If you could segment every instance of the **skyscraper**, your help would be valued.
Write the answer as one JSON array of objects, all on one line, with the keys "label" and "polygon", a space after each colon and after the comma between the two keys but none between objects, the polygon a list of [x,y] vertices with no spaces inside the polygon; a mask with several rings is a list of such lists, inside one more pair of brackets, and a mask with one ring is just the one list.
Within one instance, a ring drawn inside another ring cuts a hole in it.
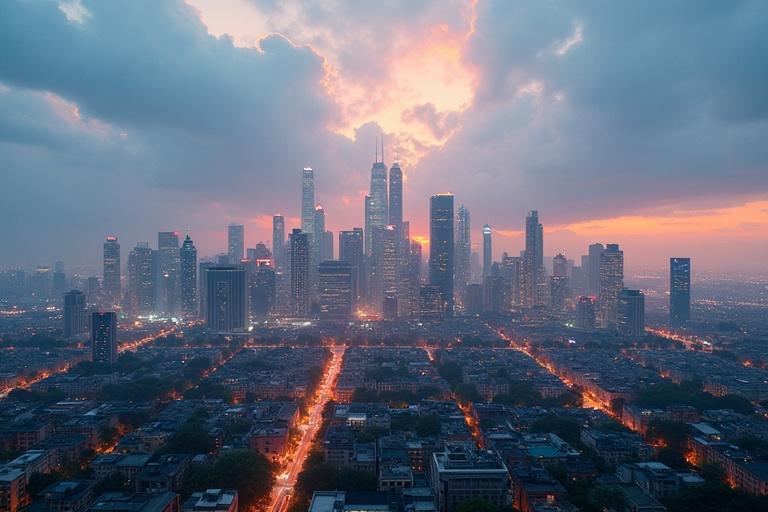
[{"label": "skyscraper", "polygon": [[607,244],[606,248],[601,252],[600,259],[600,282],[598,299],[600,314],[600,323],[603,328],[615,328],[617,323],[617,307],[619,295],[623,287],[623,253],[619,248],[619,244]]},{"label": "skyscraper", "polygon": [[130,251],[128,262],[129,280],[129,298],[128,302],[130,311],[132,314],[145,316],[153,313],[154,309],[156,293],[155,288],[155,275],[153,263],[153,251],[149,247],[149,243],[138,243],[136,247]]},{"label": "skyscraper", "polygon": [[617,328],[620,335],[627,336],[643,336],[645,331],[645,321],[644,317],[645,307],[644,295],[640,290],[624,289],[619,293],[617,304]]},{"label": "skyscraper", "polygon": [[673,327],[684,327],[690,322],[690,305],[691,265],[690,258],[676,258],[674,257],[670,259],[670,292],[669,299],[670,325]]},{"label": "skyscraper", "polygon": [[470,219],[470,212],[464,205],[460,205],[457,211],[456,218],[456,235],[455,268],[457,292],[461,294],[465,286],[470,282],[471,278],[470,263],[471,265],[471,242]]},{"label": "skyscraper", "polygon": [[310,283],[309,278],[311,255],[310,235],[299,229],[294,229],[289,237],[290,241],[290,302],[293,315],[299,317],[308,317],[310,310]]},{"label": "skyscraper", "polygon": [[[314,226],[315,232],[315,251],[316,249],[315,261],[319,263],[328,259],[332,259],[333,246],[332,239],[330,248],[326,247],[327,238],[326,234],[325,225],[326,217],[324,208],[318,204],[315,208],[315,222]],[[330,251],[331,257],[326,259]]]},{"label": "skyscraper", "polygon": [[188,233],[180,249],[180,266],[181,308],[183,313],[191,316],[196,315],[198,309],[197,300],[197,251]]},{"label": "skyscraper", "polygon": [[207,282],[207,308],[206,323],[208,328],[220,332],[241,332],[246,330],[248,326],[246,280],[246,271],[243,267],[235,266],[215,266],[208,269],[206,274]]},{"label": "skyscraper", "polygon": [[285,230],[284,217],[281,215],[273,215],[273,222],[272,250],[273,258],[273,266],[278,271],[283,271],[285,268]]},{"label": "skyscraper", "polygon": [[558,277],[568,277],[568,263],[566,258],[564,254],[558,253],[553,259],[553,276]]},{"label": "skyscraper", "polygon": [[600,280],[600,257],[604,248],[603,244],[596,243],[589,246],[587,259],[588,265],[586,272],[587,274],[587,294],[593,296],[599,296]]},{"label": "skyscraper", "polygon": [[491,275],[492,263],[492,228],[486,223],[483,228],[483,279]]},{"label": "skyscraper", "polygon": [[438,194],[432,196],[430,202],[430,241],[429,280],[430,284],[439,287],[445,315],[451,316],[453,312],[454,248],[454,199],[452,194]]},{"label": "skyscraper", "polygon": [[301,230],[303,233],[312,236],[315,232],[315,190],[313,169],[310,167],[304,167],[302,174],[302,192],[301,215]]},{"label": "skyscraper", "polygon": [[92,315],[91,332],[92,356],[92,361],[98,363],[105,363],[112,364],[117,361],[117,318],[115,312],[94,312]]},{"label": "skyscraper", "polygon": [[157,295],[155,306],[158,313],[168,316],[174,316],[178,310],[180,295],[180,262],[179,241],[178,232],[158,232],[158,248],[157,273],[155,281]]},{"label": "skyscraper", "polygon": [[355,228],[351,231],[339,231],[339,260],[346,262],[351,266],[355,278],[353,283],[354,299],[355,306],[359,302],[366,293],[365,284],[364,243],[364,234],[362,228]]},{"label": "skyscraper", "polygon": [[116,236],[111,235],[107,237],[103,247],[103,278],[102,285],[104,293],[104,298],[107,304],[112,305],[119,303],[121,292],[121,287],[120,278],[121,274],[120,247]]},{"label": "skyscraper", "polygon": [[394,226],[390,225],[383,228],[374,228],[373,241],[373,266],[371,288],[372,292],[371,299],[371,305],[378,311],[383,311],[383,305],[384,297],[388,296],[393,297],[397,300],[399,279],[398,270],[397,245],[397,234]]},{"label": "skyscraper", "polygon": [[365,257],[370,259],[372,252],[372,228],[371,209],[372,201],[370,195],[366,195],[364,199],[364,243]]},{"label": "skyscraper", "polygon": [[239,264],[245,255],[245,249],[244,226],[236,224],[230,224],[228,227],[228,251],[227,253],[230,264]]},{"label": "skyscraper", "polygon": [[85,296],[80,290],[72,290],[64,294],[64,337],[69,338],[77,336],[83,333],[86,327],[86,301]]},{"label": "skyscraper", "polygon": [[372,239],[373,231],[377,228],[385,228],[388,223],[388,202],[387,179],[387,168],[383,161],[379,163],[377,154],[376,160],[373,164],[371,170],[370,193],[369,222],[368,231],[366,231],[366,245],[367,251],[372,250]]},{"label": "skyscraper", "polygon": [[538,219],[538,212],[532,209],[526,217],[526,226],[524,260],[524,283],[523,281],[525,304],[527,306],[538,305],[544,303],[545,293],[542,292],[542,285],[546,286],[546,276],[543,261],[543,228]]},{"label": "skyscraper", "polygon": [[402,238],[403,208],[403,174],[398,162],[394,162],[389,171],[389,203],[388,224],[394,226],[398,240]]},{"label": "skyscraper", "polygon": [[354,275],[353,267],[347,261],[324,261],[319,264],[318,295],[319,310],[321,317],[334,318],[348,318],[353,314],[355,300],[353,287]]},{"label": "skyscraper", "polygon": [[596,327],[596,320],[595,301],[594,297],[588,296],[581,296],[577,299],[576,310],[576,327],[582,329],[591,330]]},{"label": "skyscraper", "polygon": [[257,267],[254,273],[250,276],[251,303],[251,313],[258,318],[265,318],[274,310],[276,303],[276,270],[268,265],[262,265]]}]

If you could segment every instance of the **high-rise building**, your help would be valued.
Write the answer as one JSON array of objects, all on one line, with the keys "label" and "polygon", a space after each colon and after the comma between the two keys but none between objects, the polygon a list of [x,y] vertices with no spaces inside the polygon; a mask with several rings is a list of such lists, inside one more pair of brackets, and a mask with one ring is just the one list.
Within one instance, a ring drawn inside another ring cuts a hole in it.
[{"label": "high-rise building", "polygon": [[372,230],[371,207],[372,201],[370,195],[366,195],[364,199],[364,243],[365,257],[370,259],[372,252]]},{"label": "high-rise building", "polygon": [[691,283],[691,263],[690,258],[680,258],[674,257],[670,259],[670,292],[669,299],[670,325],[673,327],[685,327],[690,321],[690,309],[691,295],[690,291]]},{"label": "high-rise building", "polygon": [[334,241],[333,232],[327,230],[322,233],[321,244],[321,250],[320,257],[319,261],[329,261],[334,259]]},{"label": "high-rise building", "polygon": [[366,279],[364,260],[364,234],[362,228],[355,228],[351,231],[339,231],[339,260],[348,263],[352,268],[354,279],[353,283],[354,303],[355,307],[360,302],[365,295],[366,291],[365,285]]},{"label": "high-rise building", "polygon": [[589,330],[593,330],[596,326],[596,316],[595,301],[594,297],[588,296],[581,296],[577,298],[576,309],[576,320],[575,324],[577,328]]},{"label": "high-rise building", "polygon": [[376,160],[373,164],[371,170],[369,219],[369,226],[366,226],[366,248],[371,256],[373,231],[377,228],[385,228],[388,224],[388,201],[387,178],[387,168],[383,161],[379,163],[377,154]]},{"label": "high-rise building", "polygon": [[278,271],[284,271],[286,262],[285,261],[285,228],[284,217],[281,215],[273,215],[273,222],[272,250],[273,258],[273,267]]},{"label": "high-rise building", "polygon": [[[315,260],[318,263],[324,261],[327,259],[333,259],[332,254],[333,250],[332,239],[330,248],[326,247],[327,238],[325,226],[326,218],[324,208],[318,204],[315,208],[314,232]],[[328,255],[330,251],[331,257],[326,259]]]},{"label": "high-rise building", "polygon": [[389,201],[388,224],[394,226],[398,240],[402,239],[403,207],[403,174],[398,162],[394,162],[389,171]]},{"label": "high-rise building", "polygon": [[240,266],[215,266],[207,269],[206,276],[207,308],[206,323],[208,328],[218,332],[244,332],[248,326],[246,280],[246,270]]},{"label": "high-rise building", "polygon": [[307,317],[310,312],[310,281],[311,243],[310,234],[302,232],[302,229],[294,229],[289,237],[290,249],[290,302],[293,315],[299,317]]},{"label": "high-rise building", "polygon": [[623,251],[620,250],[618,244],[607,244],[606,248],[601,252],[600,259],[600,282],[598,299],[600,314],[600,323],[603,328],[615,328],[617,324],[617,308],[619,295],[623,287]]},{"label": "high-rise building", "polygon": [[524,271],[523,273],[524,305],[529,306],[543,304],[547,290],[543,290],[542,283],[546,288],[546,273],[543,262],[543,228],[538,218],[538,212],[532,209],[526,217],[525,250],[523,256]]},{"label": "high-rise building", "polygon": [[471,280],[471,272],[470,268],[471,260],[471,237],[470,214],[469,210],[462,204],[457,210],[456,219],[456,229],[455,272],[456,276],[455,280],[458,293],[461,294],[463,289]]},{"label": "high-rise building", "polygon": [[92,355],[92,361],[98,363],[105,363],[112,364],[117,361],[117,317],[115,312],[92,312],[91,333]]},{"label": "high-rise building", "polygon": [[501,272],[503,281],[505,301],[505,308],[509,310],[520,306],[523,301],[521,294],[522,290],[521,284],[523,280],[522,276],[523,268],[523,261],[522,257],[509,256],[505,253],[502,258]]},{"label": "high-rise building", "polygon": [[64,327],[63,329],[65,338],[71,338],[80,335],[85,331],[86,325],[86,299],[84,294],[78,290],[72,290],[64,294]]},{"label": "high-rise building", "polygon": [[208,309],[207,308],[207,286],[208,282],[207,273],[209,269],[217,266],[217,263],[207,261],[207,262],[199,262],[198,281],[199,285],[198,292],[200,310],[199,315],[203,319],[207,318]]},{"label": "high-rise building", "polygon": [[179,237],[177,232],[158,232],[158,257],[156,269],[157,273],[155,281],[157,295],[155,306],[158,313],[168,316],[174,316],[178,310],[180,299],[180,262]]},{"label": "high-rise building", "polygon": [[569,292],[569,278],[554,275],[550,277],[550,306],[553,311],[564,311],[566,307],[566,303]]},{"label": "high-rise building", "polygon": [[66,275],[64,271],[64,265],[62,261],[58,261],[55,263],[52,283],[52,291],[54,296],[60,297],[66,292],[67,288],[67,284]]},{"label": "high-rise building", "polygon": [[486,223],[483,228],[483,279],[491,275],[492,263],[492,228]]},{"label": "high-rise building", "polygon": [[445,312],[445,306],[444,293],[440,285],[423,285],[419,287],[419,320],[432,320],[441,318]]},{"label": "high-rise building", "polygon": [[639,290],[627,289],[623,288],[618,296],[617,309],[617,328],[620,335],[627,336],[643,336],[645,331],[645,321],[644,317],[645,307],[644,294]]},{"label": "high-rise building", "polygon": [[383,228],[374,228],[373,239],[373,262],[371,276],[371,305],[378,311],[383,311],[383,305],[384,297],[388,296],[393,297],[397,300],[399,283],[397,249],[397,234],[394,226],[389,225]]},{"label": "high-rise building", "polygon": [[129,281],[129,285],[128,301],[130,313],[143,316],[152,314],[155,309],[155,300],[156,296],[155,285],[155,274],[153,260],[153,252],[148,243],[140,243],[130,252],[128,261]]},{"label": "high-rise building", "polygon": [[301,215],[301,231],[306,235],[312,236],[315,232],[315,194],[314,173],[312,167],[305,167],[302,172],[302,192]]},{"label": "high-rise building", "polygon": [[558,253],[553,259],[553,276],[558,277],[568,277],[568,263],[566,258],[564,254]]},{"label": "high-rise building", "polygon": [[116,236],[111,235],[107,237],[103,247],[103,276],[102,285],[105,302],[110,305],[114,305],[119,303],[121,294],[121,285],[120,281],[121,275],[120,246]]},{"label": "high-rise building", "polygon": [[430,259],[429,264],[430,284],[438,286],[441,291],[441,299],[445,306],[442,311],[448,316],[453,315],[453,307],[454,299],[453,295],[454,263],[453,259],[454,253],[454,199],[452,194],[438,194],[431,197],[430,204]]},{"label": "high-rise building", "polygon": [[318,299],[320,316],[327,318],[350,318],[353,312],[355,300],[353,283],[355,270],[347,261],[324,261],[319,264],[318,291]]},{"label": "high-rise building", "polygon": [[593,296],[598,296],[600,287],[600,258],[604,248],[603,244],[596,243],[589,246],[587,259],[588,261],[588,266],[586,267],[587,281],[587,294]]},{"label": "high-rise building", "polygon": [[228,227],[228,249],[227,253],[230,264],[239,264],[245,255],[245,247],[244,226],[237,224],[230,224]]},{"label": "high-rise building", "polygon": [[188,234],[187,234],[180,251],[180,279],[181,309],[184,314],[189,315],[195,315],[198,309],[197,298],[197,250]]},{"label": "high-rise building", "polygon": [[250,292],[251,298],[250,302],[252,315],[257,318],[261,319],[265,318],[275,309],[276,301],[276,274],[275,269],[268,265],[264,264],[257,267],[254,273],[250,275]]}]

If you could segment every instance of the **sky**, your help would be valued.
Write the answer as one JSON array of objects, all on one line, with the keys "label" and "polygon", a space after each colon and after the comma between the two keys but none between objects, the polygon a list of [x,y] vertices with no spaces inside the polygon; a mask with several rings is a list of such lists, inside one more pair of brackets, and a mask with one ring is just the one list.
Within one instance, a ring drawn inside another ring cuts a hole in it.
[{"label": "sky", "polygon": [[376,138],[384,135],[386,164],[398,158],[405,173],[405,215],[415,236],[428,239],[428,196],[449,190],[470,210],[475,244],[484,223],[494,228],[494,257],[522,250],[525,212],[536,208],[545,229],[545,254],[561,252],[578,261],[590,242],[621,243],[629,269],[663,269],[670,256],[692,256],[694,271],[768,273],[768,3],[761,0],[684,0],[664,2],[395,0],[386,2],[319,0],[20,1],[3,0],[0,9],[0,267],[27,266],[64,261],[69,268],[98,264],[104,236],[115,233],[123,246],[123,259],[137,241],[156,243],[156,231],[188,229],[202,256],[226,251],[226,226],[233,222],[246,224],[246,246],[271,240],[271,218],[276,212],[287,216],[287,229],[298,225],[302,167],[315,168],[316,199],[326,210],[328,230],[363,226],[363,197],[368,189]]}]

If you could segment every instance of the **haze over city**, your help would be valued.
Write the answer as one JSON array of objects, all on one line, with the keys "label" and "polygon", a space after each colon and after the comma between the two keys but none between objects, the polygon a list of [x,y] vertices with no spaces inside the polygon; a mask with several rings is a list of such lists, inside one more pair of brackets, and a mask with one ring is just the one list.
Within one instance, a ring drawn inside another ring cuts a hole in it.
[{"label": "haze over city", "polygon": [[539,209],[547,233],[546,254],[574,254],[593,241],[616,241],[626,248],[629,269],[663,269],[670,254],[686,254],[696,258],[698,271],[762,273],[768,241],[767,127],[765,6],[763,2],[683,2],[649,9],[641,3],[471,2],[341,3],[192,2],[4,2],[0,19],[0,108],[2,112],[0,214],[11,221],[0,225],[1,265],[51,264],[41,256],[56,247],[55,259],[98,267],[98,255],[90,249],[109,233],[128,243],[152,240],[157,229],[191,230],[202,254],[216,254],[226,245],[223,227],[232,222],[245,224],[248,245],[270,240],[271,216],[279,212],[296,223],[301,167],[315,169],[318,201],[324,206],[332,232],[363,224],[363,204],[376,137],[385,133],[385,163],[399,157],[405,176],[405,210],[413,235],[428,239],[428,196],[449,190],[473,212],[475,240],[485,222],[494,228],[496,257],[523,249],[522,219],[528,210]]}]

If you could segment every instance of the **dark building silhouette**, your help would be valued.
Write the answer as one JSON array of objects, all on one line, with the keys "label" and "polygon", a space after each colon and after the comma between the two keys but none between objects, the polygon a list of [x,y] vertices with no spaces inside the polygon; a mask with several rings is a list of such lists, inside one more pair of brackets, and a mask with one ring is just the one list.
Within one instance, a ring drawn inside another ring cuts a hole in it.
[{"label": "dark building silhouette", "polygon": [[669,297],[670,325],[673,327],[685,327],[690,321],[690,306],[691,298],[690,294],[691,276],[691,263],[690,258],[673,258],[670,258],[670,293]]},{"label": "dark building silhouette", "polygon": [[215,266],[207,269],[206,275],[207,309],[206,321],[208,328],[220,332],[241,332],[246,330],[248,326],[246,285],[246,270],[239,266]]},{"label": "dark building silhouette", "polygon": [[86,299],[84,294],[78,290],[73,290],[64,294],[64,337],[69,338],[77,336],[85,332],[86,326]]},{"label": "dark building silhouette", "polygon": [[430,204],[430,243],[429,280],[430,284],[439,288],[441,296],[443,314],[450,317],[453,313],[454,297],[453,297],[454,263],[454,198],[452,194],[438,194],[431,197]]},{"label": "dark building silhouette", "polygon": [[92,357],[92,362],[114,364],[117,359],[117,317],[115,312],[92,312],[91,331]]}]

